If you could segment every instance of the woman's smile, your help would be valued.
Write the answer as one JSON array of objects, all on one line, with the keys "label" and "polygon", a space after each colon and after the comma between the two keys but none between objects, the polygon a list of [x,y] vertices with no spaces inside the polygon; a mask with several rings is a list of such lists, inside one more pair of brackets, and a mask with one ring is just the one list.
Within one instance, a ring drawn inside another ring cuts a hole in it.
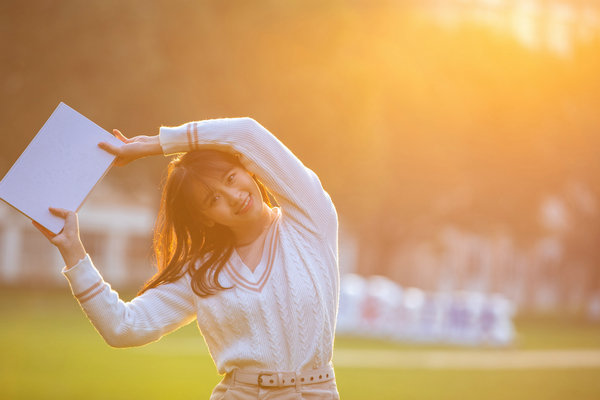
[{"label": "woman's smile", "polygon": [[251,194],[249,194],[243,202],[240,208],[237,212],[236,214],[241,215],[245,214],[252,206],[253,204],[253,199]]}]

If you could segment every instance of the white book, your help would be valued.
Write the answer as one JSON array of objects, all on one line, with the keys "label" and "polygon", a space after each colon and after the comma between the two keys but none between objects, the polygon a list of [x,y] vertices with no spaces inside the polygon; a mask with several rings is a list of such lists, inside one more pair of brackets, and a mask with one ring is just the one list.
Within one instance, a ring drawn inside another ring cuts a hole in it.
[{"label": "white book", "polygon": [[98,147],[98,142],[108,142],[118,146],[124,144],[112,135],[73,109],[61,102],[19,158],[0,182],[0,198],[25,215],[57,235],[64,227],[64,220],[51,214],[47,208],[51,207],[62,208],[73,211],[77,211],[93,188],[111,167],[116,157]]}]

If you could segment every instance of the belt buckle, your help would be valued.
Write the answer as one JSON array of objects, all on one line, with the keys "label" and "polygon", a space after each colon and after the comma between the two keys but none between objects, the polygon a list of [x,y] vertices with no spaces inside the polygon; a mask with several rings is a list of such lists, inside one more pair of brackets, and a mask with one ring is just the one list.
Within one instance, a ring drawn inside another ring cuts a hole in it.
[{"label": "belt buckle", "polygon": [[[278,373],[260,372],[258,375],[257,382],[259,387],[275,387],[280,385]],[[269,378],[264,378],[264,377],[268,377]]]}]

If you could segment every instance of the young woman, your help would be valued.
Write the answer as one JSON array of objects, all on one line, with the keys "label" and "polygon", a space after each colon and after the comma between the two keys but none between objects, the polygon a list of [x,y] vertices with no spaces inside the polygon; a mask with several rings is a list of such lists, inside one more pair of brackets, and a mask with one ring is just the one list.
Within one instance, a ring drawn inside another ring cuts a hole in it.
[{"label": "young woman", "polygon": [[[249,117],[191,122],[174,128],[162,127],[158,136],[139,136],[129,139],[114,131],[124,143],[119,149],[103,142],[100,147],[116,155],[118,165],[149,155],[184,153],[170,163],[154,234],[154,247],[159,270],[132,302],[124,303],[102,278],[80,241],[76,214],[62,209],[50,209],[55,215],[65,218],[65,227],[58,236],[39,228],[60,251],[66,264],[63,272],[82,308],[108,344],[115,347],[139,346],[151,342],[196,319],[219,373],[226,375],[213,391],[211,399],[339,399],[331,363],[339,290],[337,243],[338,220],[334,205],[315,174],[307,168],[270,132]],[[279,206],[271,207],[266,187]]]}]

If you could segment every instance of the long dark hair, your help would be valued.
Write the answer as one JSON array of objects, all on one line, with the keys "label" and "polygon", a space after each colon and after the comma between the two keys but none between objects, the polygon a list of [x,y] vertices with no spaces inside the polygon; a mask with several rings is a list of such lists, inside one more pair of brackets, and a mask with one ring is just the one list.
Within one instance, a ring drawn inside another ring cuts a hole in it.
[{"label": "long dark hair", "polygon": [[[143,286],[138,295],[159,285],[177,280],[186,272],[190,273],[192,290],[201,297],[206,297],[226,288],[220,284],[218,277],[234,250],[234,235],[228,227],[218,224],[209,224],[201,212],[197,195],[194,191],[200,188],[211,190],[207,180],[220,176],[234,167],[243,167],[236,155],[212,149],[201,149],[185,153],[172,160],[169,165],[167,175],[162,192],[160,206],[154,229],[153,248],[158,270],[156,274]],[[267,189],[254,175],[264,202],[271,206]]]}]

